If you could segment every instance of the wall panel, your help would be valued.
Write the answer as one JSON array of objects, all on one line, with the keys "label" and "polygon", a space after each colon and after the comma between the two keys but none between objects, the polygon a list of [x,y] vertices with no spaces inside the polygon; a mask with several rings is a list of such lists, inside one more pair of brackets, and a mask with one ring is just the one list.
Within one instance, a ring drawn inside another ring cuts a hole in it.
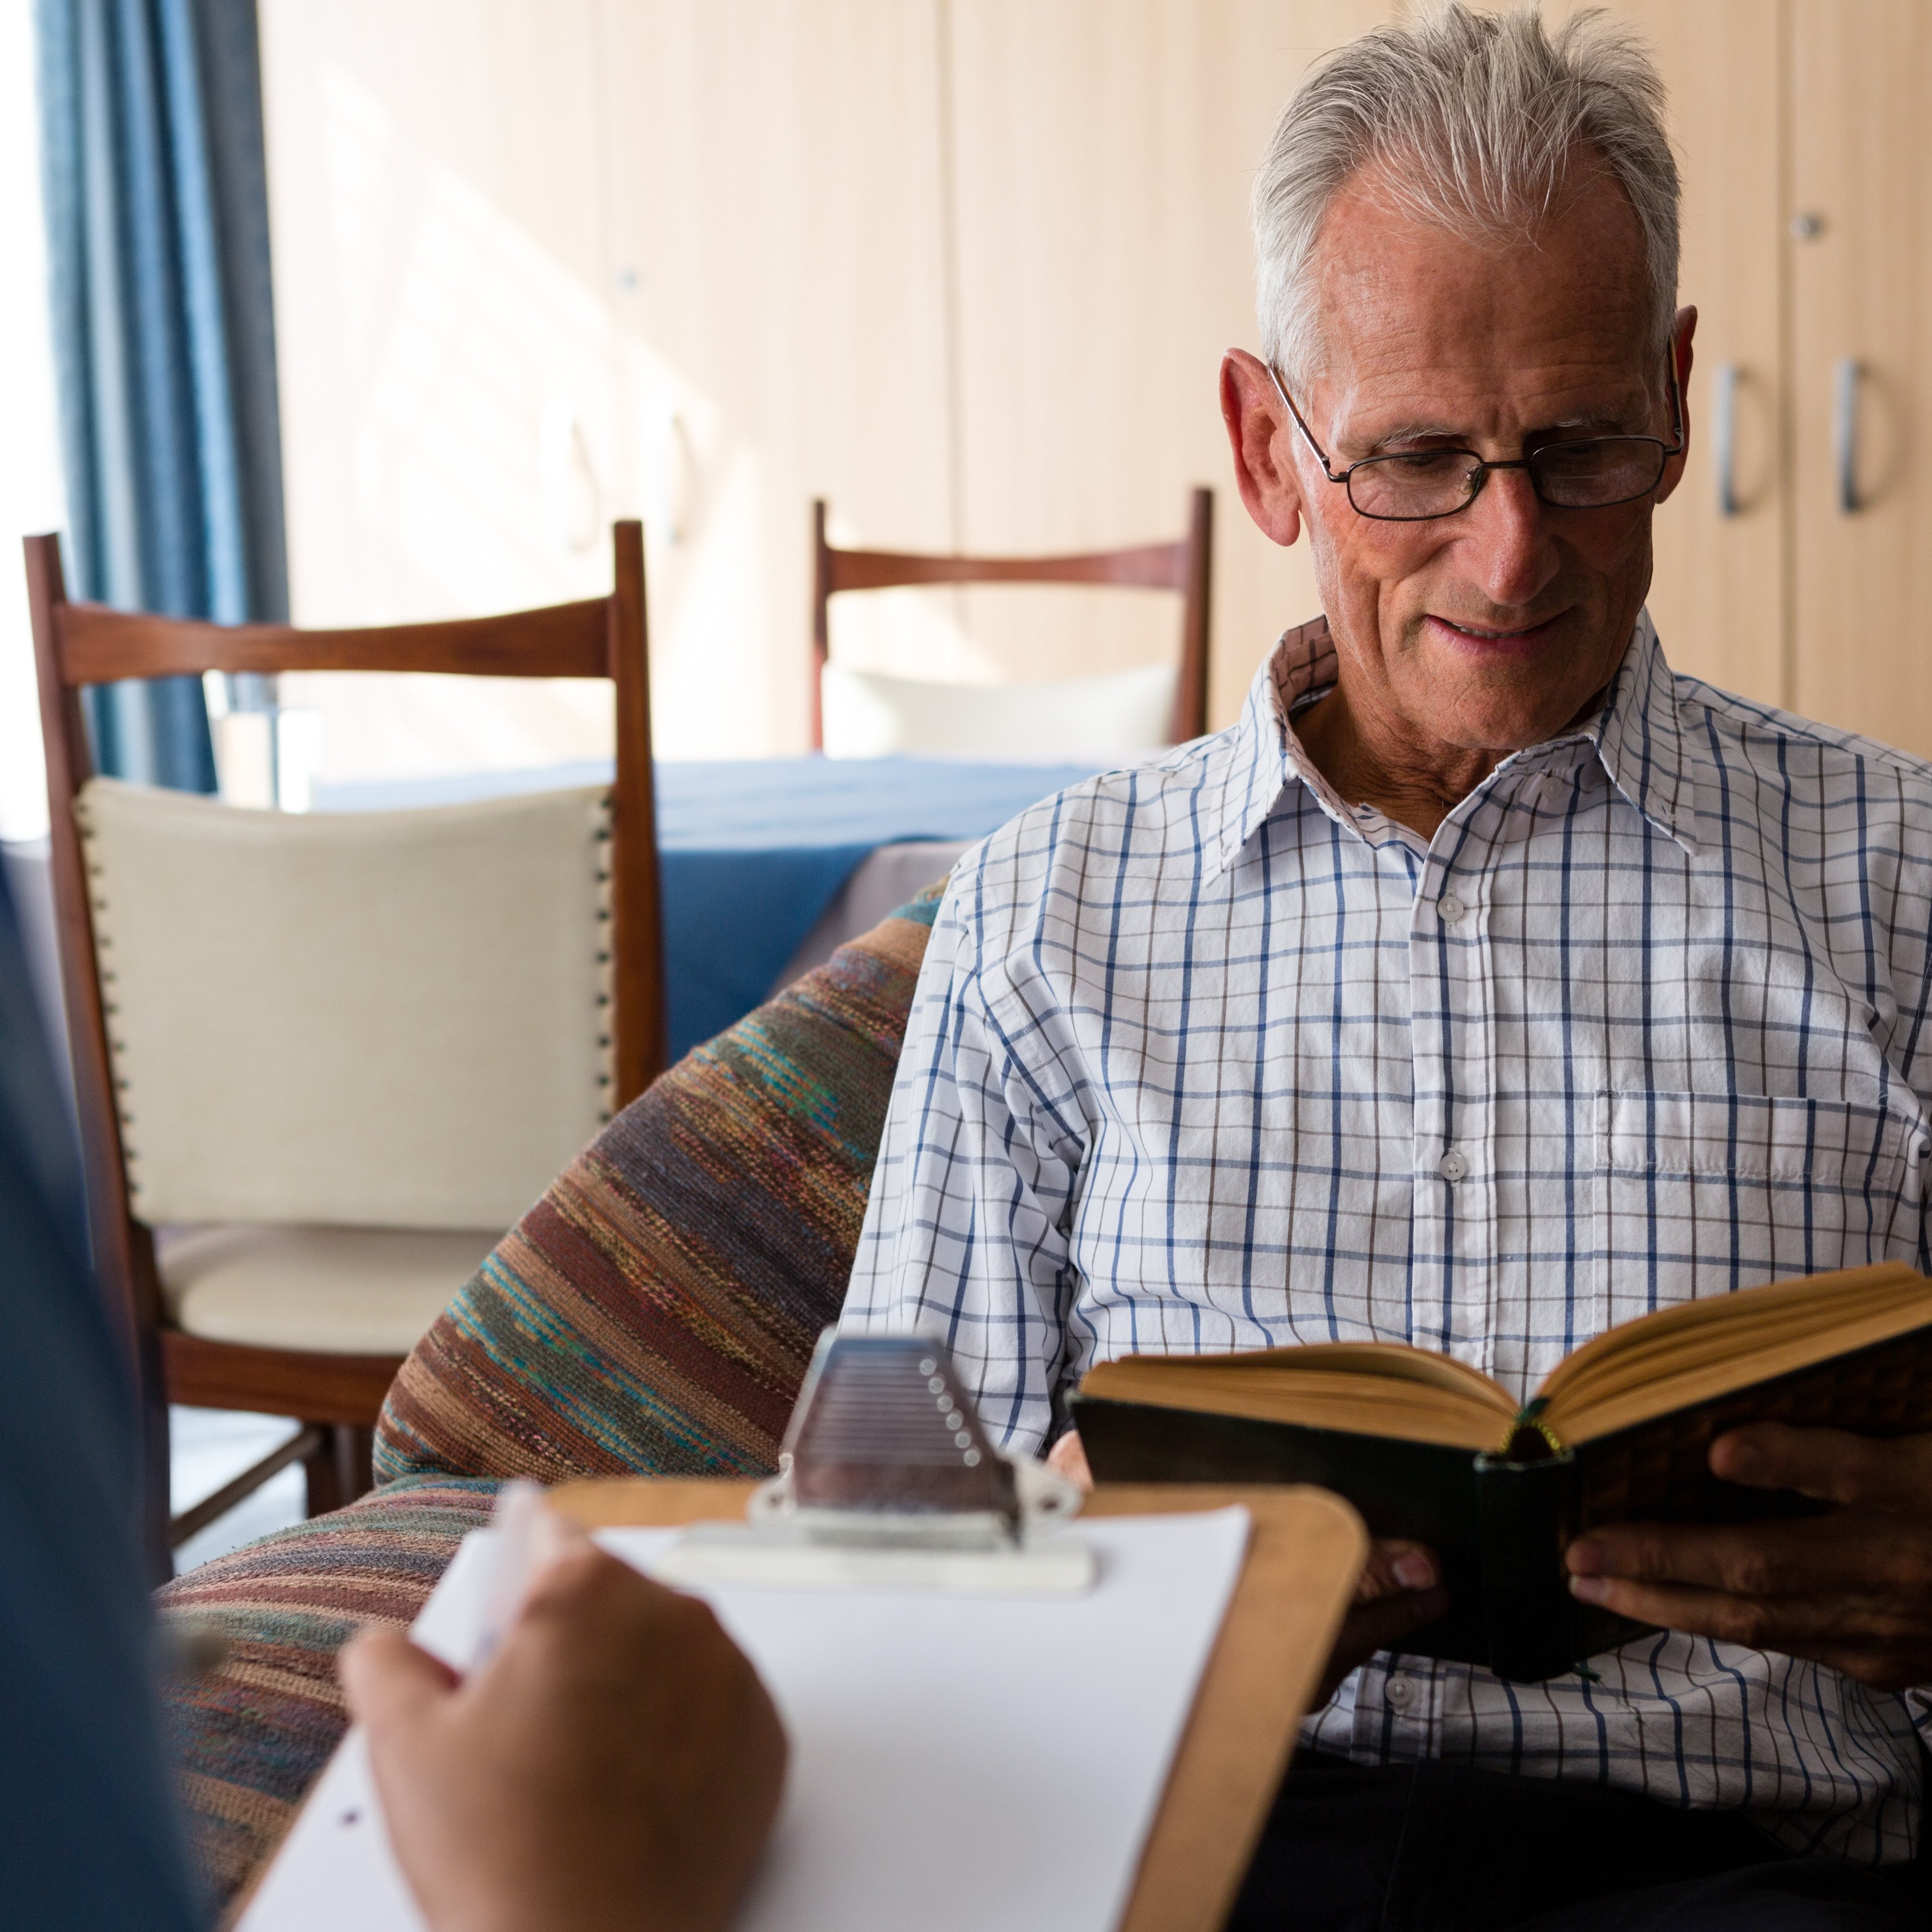
[{"label": "wall panel", "polygon": [[[634,514],[646,520],[658,746],[672,756],[799,749],[806,737],[809,496],[830,494],[844,518],[920,544],[946,539],[945,332],[940,298],[938,102],[932,6],[868,0],[420,0],[410,6],[263,0],[264,58],[296,613],[299,621],[358,622],[500,609],[588,593],[608,583],[608,522]],[[602,694],[578,688],[386,690],[302,678],[290,695],[324,710],[334,774],[593,754],[608,738]]]},{"label": "wall panel", "polygon": [[[1777,9],[1760,0],[1621,0],[1613,10],[1631,20],[1651,44],[1670,91],[1669,122],[1684,184],[1679,301],[1700,310],[1689,393],[1690,454],[1679,490],[1657,513],[1657,569],[1649,603],[1672,664],[1730,690],[1772,704],[1790,704],[1788,580],[1783,564],[1790,478],[1781,425],[1786,379],[1779,280],[1781,214]],[[1720,392],[1731,368],[1730,513],[1720,503]]]},{"label": "wall panel", "polygon": [[[608,553],[578,547],[584,512],[577,477],[544,454],[546,429],[580,472],[589,459],[572,441],[609,448],[616,345],[600,289],[599,164],[595,125],[584,110],[594,70],[594,0],[422,0],[404,8],[370,0],[262,0],[263,70],[293,614],[301,622],[371,622],[507,609],[585,593],[608,584]],[[285,680],[285,698],[323,711],[326,770],[340,775],[592,754],[608,742],[608,704],[595,689],[562,686],[507,693],[464,682],[297,677]]]},{"label": "wall panel", "polygon": [[[1235,494],[1217,400],[1218,365],[1226,347],[1256,343],[1247,197],[1274,121],[1310,59],[1388,14],[1378,0],[975,0],[951,9],[959,304],[962,535],[970,548],[1076,548],[1178,534],[1191,484],[1215,488],[1217,515],[1211,724],[1234,716],[1254,669],[1281,629],[1318,608],[1306,547],[1280,552],[1252,526]],[[1008,592],[1006,610],[970,610],[1001,670],[1069,673],[1171,655],[1179,627],[1172,600]]]},{"label": "wall panel", "polygon": [[658,470],[661,540],[652,553],[653,622],[666,644],[658,679],[668,727],[681,746],[802,749],[808,728],[811,497],[830,499],[837,531],[914,547],[943,547],[948,533],[946,369],[949,341],[942,300],[939,114],[933,6],[882,0],[604,0],[605,38],[598,82],[608,144],[610,242],[640,470]]},{"label": "wall panel", "polygon": [[1863,0],[1855,8],[1791,0],[1792,212],[1810,219],[1787,244],[1792,310],[1792,401],[1797,512],[1794,550],[1797,708],[1927,758],[1932,756],[1932,441],[1928,433],[1932,346],[1932,178],[1922,124],[1932,93],[1932,11],[1919,0]]}]

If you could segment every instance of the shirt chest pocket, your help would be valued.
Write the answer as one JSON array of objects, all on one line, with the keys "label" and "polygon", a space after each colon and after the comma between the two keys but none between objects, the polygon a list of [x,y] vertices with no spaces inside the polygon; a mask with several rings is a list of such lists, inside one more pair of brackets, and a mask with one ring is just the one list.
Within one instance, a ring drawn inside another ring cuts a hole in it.
[{"label": "shirt chest pocket", "polygon": [[1718,1094],[1630,1092],[1600,1094],[1598,1105],[1598,1162],[1594,1214],[1599,1326],[1610,1326],[1666,1305],[1793,1276],[1895,1259],[1918,1265],[1924,1178],[1932,1166],[1932,1130],[1918,1114],[1831,1101]]}]

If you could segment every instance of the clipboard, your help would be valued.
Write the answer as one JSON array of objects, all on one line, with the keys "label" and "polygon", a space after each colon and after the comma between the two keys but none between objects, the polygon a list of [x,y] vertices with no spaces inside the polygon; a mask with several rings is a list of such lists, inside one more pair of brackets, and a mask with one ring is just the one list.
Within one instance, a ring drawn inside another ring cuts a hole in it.
[{"label": "clipboard", "polygon": [[[1369,1550],[1366,1533],[1354,1510],[1332,1493],[1306,1486],[1100,1484],[1087,1501],[1086,1516],[1150,1516],[1244,1506],[1253,1524],[1246,1562],[1201,1684],[1141,1860],[1120,1932],[1219,1932],[1238,1893]],[[572,1482],[549,1492],[550,1505],[587,1529],[672,1526],[742,1516],[754,1484],[716,1479],[622,1478]]]}]

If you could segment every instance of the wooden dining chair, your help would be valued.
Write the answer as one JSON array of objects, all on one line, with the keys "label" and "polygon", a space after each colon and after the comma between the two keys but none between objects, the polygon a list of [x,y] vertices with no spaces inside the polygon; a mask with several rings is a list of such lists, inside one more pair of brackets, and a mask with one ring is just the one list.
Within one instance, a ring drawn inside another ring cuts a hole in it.
[{"label": "wooden dining chair", "polygon": [[[373,1426],[400,1360],[502,1232],[590,1136],[662,1070],[666,1041],[640,525],[614,526],[615,584],[610,596],[500,616],[340,631],[160,618],[68,600],[56,537],[25,542],[50,800],[51,861],[62,978],[96,1264],[139,1370],[149,1560],[164,1576],[175,1546],[292,1461],[304,1463],[311,1515],[368,1490]],[[402,812],[280,814],[95,776],[80,695],[89,686],[205,672],[341,670],[609,679],[616,688],[614,785]],[[169,1513],[169,1402],[286,1415],[302,1425],[291,1440],[190,1512]]]},{"label": "wooden dining chair", "polygon": [[[1208,488],[1191,492],[1187,534],[1176,541],[1103,551],[1052,556],[994,558],[838,548],[826,538],[827,503],[821,498],[813,504],[812,744],[816,749],[825,746],[825,684],[830,657],[829,605],[835,595],[892,587],[981,583],[1112,586],[1178,592],[1182,599],[1180,649],[1172,676],[1171,708],[1163,722],[1172,742],[1184,742],[1206,732],[1213,496]],[[1053,693],[1076,716],[1084,704],[1144,710],[1149,694],[1168,694],[1162,674],[1141,672],[1061,682]],[[871,678],[866,674],[847,674],[850,680],[869,679],[872,690],[855,689],[853,695],[860,704],[917,703],[922,694],[912,680]],[[1036,710],[1045,696],[1043,686],[1018,686],[995,688]],[[961,704],[973,704],[978,687],[939,687],[956,694],[944,703],[956,720]],[[997,706],[988,710],[982,729],[998,730]],[[997,754],[1005,748],[995,743],[980,748]]]}]

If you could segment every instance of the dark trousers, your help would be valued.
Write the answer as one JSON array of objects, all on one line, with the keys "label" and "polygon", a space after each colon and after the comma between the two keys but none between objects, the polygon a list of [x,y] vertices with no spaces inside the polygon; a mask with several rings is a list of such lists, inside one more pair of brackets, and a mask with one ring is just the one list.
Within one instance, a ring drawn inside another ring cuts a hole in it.
[{"label": "dark trousers", "polygon": [[1793,1858],[1738,1815],[1679,1810],[1624,1792],[1576,1782],[1505,1774],[1437,1763],[1366,1768],[1318,1753],[1299,1753],[1280,1793],[1227,1932],[1896,1932],[1932,1926],[1919,1884],[1923,1864],[1880,1872]]}]

